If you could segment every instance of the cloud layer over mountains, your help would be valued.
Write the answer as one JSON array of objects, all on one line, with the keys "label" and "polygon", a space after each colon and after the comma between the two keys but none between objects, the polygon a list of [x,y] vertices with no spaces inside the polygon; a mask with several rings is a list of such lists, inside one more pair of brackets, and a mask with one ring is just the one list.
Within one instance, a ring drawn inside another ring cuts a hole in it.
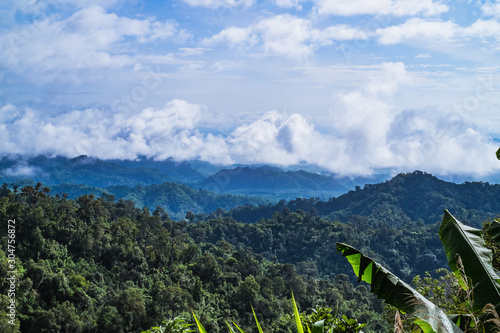
[{"label": "cloud layer over mountains", "polygon": [[267,163],[285,165],[304,163],[316,164],[337,173],[352,175],[366,175],[378,168],[392,168],[396,170],[409,170],[420,169],[439,174],[457,173],[486,174],[498,169],[498,164],[494,156],[497,146],[479,132],[458,113],[441,114],[430,109],[398,110],[391,103],[395,93],[411,79],[402,63],[386,63],[360,90],[337,93],[331,113],[330,122],[319,129],[306,117],[297,113],[287,114],[276,111],[270,111],[263,114],[256,120],[237,126],[226,134],[216,134],[216,129],[200,131],[201,124],[211,124],[211,114],[206,106],[195,104],[179,99],[170,100],[163,108],[145,108],[134,115],[96,108],[91,108],[50,115],[30,109],[7,105],[0,109],[0,117],[7,120],[0,128],[1,154],[32,154],[61,155],[70,157],[85,154],[102,158],[133,159],[140,155],[162,160],[171,157],[178,160],[199,159],[221,164],[240,163]]}]

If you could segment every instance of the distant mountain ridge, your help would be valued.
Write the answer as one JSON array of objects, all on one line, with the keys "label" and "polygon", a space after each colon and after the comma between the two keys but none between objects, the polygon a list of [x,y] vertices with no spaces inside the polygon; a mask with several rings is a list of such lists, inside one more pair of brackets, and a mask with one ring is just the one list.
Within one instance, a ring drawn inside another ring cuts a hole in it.
[{"label": "distant mountain ridge", "polygon": [[137,169],[155,169],[168,176],[183,182],[189,182],[201,180],[205,177],[202,173],[194,169],[188,161],[177,162],[171,158],[163,161],[156,161],[142,156],[135,160],[111,160],[109,161],[128,168]]},{"label": "distant mountain ridge", "polygon": [[427,224],[438,223],[442,218],[443,209],[449,209],[456,216],[469,224],[479,226],[483,220],[497,217],[500,213],[500,185],[483,182],[467,182],[459,184],[444,181],[432,175],[419,171],[415,171],[411,173],[402,173],[383,183],[365,185],[342,195],[325,201],[314,199],[298,199],[287,202],[282,201],[272,206],[248,207],[240,207],[231,211],[229,215],[238,221],[249,222],[256,222],[263,218],[270,218],[274,212],[286,209],[293,211],[301,210],[319,215],[332,220],[347,221],[353,217],[358,216],[366,217],[373,221],[385,222],[391,225],[404,225],[411,222],[421,222]]},{"label": "distant mountain ridge", "polygon": [[[57,157],[51,158],[40,156],[22,159],[0,158],[0,183],[16,183],[21,186],[38,181],[52,188],[54,193],[66,193],[71,197],[87,194],[99,195],[106,193],[120,199],[131,199],[139,206],[146,206],[152,209],[162,205],[175,218],[183,218],[189,209],[197,214],[206,214],[221,207],[225,212],[218,212],[239,221],[250,223],[271,217],[274,212],[286,210],[294,211],[301,210],[333,220],[347,221],[359,215],[372,221],[385,222],[391,225],[403,225],[412,221],[430,224],[440,221],[443,209],[448,209],[465,222],[478,225],[482,220],[496,217],[500,210],[500,185],[494,185],[484,182],[466,182],[459,184],[445,181],[424,172],[401,173],[391,179],[361,186],[356,185],[356,179],[343,178],[306,171],[286,171],[274,166],[238,166],[234,168],[224,168],[208,177],[186,162],[177,162],[172,160],[158,161],[142,158],[136,161],[111,161],[83,155],[72,159]],[[206,170],[215,167],[202,162],[192,162]],[[378,174],[374,180],[384,179],[384,174]],[[366,181],[370,178],[359,178],[358,181]]]},{"label": "distant mountain ridge", "polygon": [[327,198],[347,192],[349,188],[341,184],[333,177],[307,172],[302,170],[296,171],[284,171],[280,168],[269,166],[262,166],[257,168],[245,167],[238,167],[234,169],[224,169],[200,182],[194,184],[208,190],[222,193],[249,194],[260,195],[266,197],[273,197],[277,199],[294,199],[298,197],[318,197]]},{"label": "distant mountain ridge", "polygon": [[[324,199],[344,193],[354,186],[347,180],[348,186],[342,184],[332,176],[325,175],[301,170],[297,171],[285,171],[277,167],[265,165],[253,166],[237,166],[233,168],[223,168],[200,161],[186,162],[178,162],[171,159],[160,161],[141,157],[136,160],[103,160],[90,156],[82,155],[71,159],[60,157],[51,158],[43,156],[27,158],[14,158],[4,157],[0,158],[0,181],[10,183],[36,179],[46,185],[77,184],[84,184],[91,187],[104,188],[112,186],[121,186],[134,187],[138,185],[144,186],[168,182],[182,184],[215,192],[242,195],[262,196],[268,199],[277,201],[281,199],[291,200],[299,197],[317,197]],[[205,173],[214,170],[218,170],[209,176]],[[191,163],[197,167],[192,168]]]}]

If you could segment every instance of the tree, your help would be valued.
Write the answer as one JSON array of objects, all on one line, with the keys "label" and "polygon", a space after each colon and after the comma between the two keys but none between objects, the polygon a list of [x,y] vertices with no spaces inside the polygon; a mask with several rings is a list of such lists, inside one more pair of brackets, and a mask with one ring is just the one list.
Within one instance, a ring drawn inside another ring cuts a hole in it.
[{"label": "tree", "polygon": [[241,282],[238,288],[238,300],[244,304],[254,304],[259,294],[260,289],[260,285],[256,281],[253,275],[250,275],[245,278],[245,280]]}]

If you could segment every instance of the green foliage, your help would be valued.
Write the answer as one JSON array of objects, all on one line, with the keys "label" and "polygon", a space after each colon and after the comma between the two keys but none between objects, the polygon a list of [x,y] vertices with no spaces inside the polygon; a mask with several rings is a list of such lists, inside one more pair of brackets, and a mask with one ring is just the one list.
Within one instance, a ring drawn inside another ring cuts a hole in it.
[{"label": "green foliage", "polygon": [[[306,311],[342,300],[339,313],[352,317],[360,311],[364,322],[370,322],[371,327],[382,327],[381,307],[378,301],[365,292],[355,289],[349,280],[320,276],[315,263],[282,263],[258,248],[254,249],[238,241],[245,234],[254,242],[273,235],[253,226],[238,224],[230,219],[216,219],[192,224],[185,221],[173,221],[163,209],[138,209],[132,202],[123,200],[114,201],[109,195],[99,198],[88,194],[75,199],[53,196],[40,185],[25,188],[15,193],[7,189],[0,196],[0,222],[3,227],[8,219],[15,218],[18,236],[16,247],[16,268],[19,273],[17,322],[20,332],[70,331],[75,332],[139,332],[183,324],[174,318],[187,318],[193,310],[208,332],[222,331],[227,325],[226,320],[230,318],[239,324],[233,330],[251,332],[255,324],[250,305],[251,301],[260,326],[271,329],[274,322],[292,310],[288,291],[293,289],[297,303]],[[297,245],[275,234],[276,242],[266,243],[281,249],[292,249]],[[268,221],[286,233],[288,220],[277,214],[277,220]],[[0,294],[6,295],[7,282],[0,280]],[[309,228],[308,224],[301,222],[307,215],[300,215],[300,228]],[[5,238],[3,238],[0,258],[5,258]],[[5,270],[5,260],[1,260],[0,270]],[[296,212],[286,217],[296,219]],[[315,221],[327,225],[332,222]]]},{"label": "green foliage", "polygon": [[316,307],[312,313],[307,315],[301,313],[301,320],[305,326],[310,328],[314,327],[321,328],[318,332],[339,333],[353,333],[360,332],[362,328],[366,326],[366,324],[360,324],[357,320],[353,318],[349,319],[346,315],[342,315],[341,317],[337,317],[337,315],[332,316],[331,312],[332,310],[331,308],[323,307]]},{"label": "green foliage", "polygon": [[371,291],[380,298],[384,299],[388,303],[404,312],[413,314],[419,318],[424,318],[425,323],[419,326],[425,326],[424,332],[438,332],[443,325],[447,328],[447,332],[460,332],[459,328],[450,320],[449,320],[444,312],[403,281],[390,272],[374,260],[364,255],[359,251],[354,248],[342,243],[337,243],[337,249],[349,262],[358,278],[358,282],[362,281],[371,284]]},{"label": "green foliage", "polygon": [[458,184],[441,180],[429,174],[419,171],[415,171],[411,173],[402,173],[387,181],[377,184],[368,184],[363,187],[324,201],[320,201],[316,198],[300,198],[287,202],[283,200],[274,205],[246,206],[236,208],[228,212],[228,216],[242,222],[256,223],[263,218],[271,218],[275,212],[282,212],[286,207],[291,213],[300,210],[307,212],[314,212],[318,216],[332,221],[337,220],[346,221],[355,216],[364,216],[370,224],[380,223],[392,226],[404,226],[411,222],[422,222],[426,224],[440,223],[441,213],[445,208],[453,211],[461,220],[472,223],[495,217],[500,210],[500,201],[495,199],[500,196],[500,185],[483,182],[470,182],[466,181],[462,184]]},{"label": "green foliage", "polygon": [[193,312],[193,316],[195,320],[197,326],[200,333],[207,333],[207,332],[203,326],[199,321],[194,313]]},{"label": "green foliage", "polygon": [[[455,316],[457,323],[466,331],[472,329],[476,332],[496,332],[500,322],[495,306],[500,308],[500,288],[498,272],[493,266],[493,258],[491,250],[487,248],[482,236],[481,230],[470,227],[461,223],[446,210],[439,232],[451,269],[457,278],[461,288],[465,291],[468,316]],[[416,323],[421,327],[424,332],[463,332],[452,320],[445,315],[444,311],[394,275],[372,259],[367,257],[357,250],[345,244],[337,243],[337,249],[348,260],[358,277],[358,281],[362,280],[371,284],[371,291],[388,303],[404,312],[409,313],[417,317]],[[431,293],[435,301],[443,298],[444,290],[440,289],[437,283],[430,289],[422,289],[427,293]],[[493,239],[498,239],[499,222],[494,221],[487,229]],[[416,284],[422,286],[418,277]],[[457,305],[454,299],[452,305]],[[427,283],[434,281],[428,279]]]},{"label": "green foliage", "polygon": [[294,314],[295,319],[298,333],[304,333],[304,330],[301,322],[300,317],[293,293],[292,294],[292,298]]},{"label": "green foliage", "polygon": [[[295,331],[290,327],[295,326],[298,333],[304,333],[306,328],[308,333],[358,333],[366,324],[359,324],[356,319],[349,319],[344,315],[340,318],[333,318],[330,313],[332,309],[323,307],[315,309],[311,314],[307,315],[303,313],[299,313],[295,298],[292,291],[292,305],[294,314],[293,325],[291,320],[291,316],[287,314],[288,321],[282,322],[279,326],[273,325],[273,332],[290,332]],[[255,326],[259,333],[264,333],[252,305],[251,307],[253,316],[255,320]],[[200,333],[205,333],[207,332],[194,313],[192,313]],[[226,324],[230,333],[236,332],[226,320]],[[245,333],[234,321],[233,324],[241,333]]]},{"label": "green foliage", "polygon": [[163,321],[163,325],[153,327],[148,330],[141,332],[144,333],[152,333],[156,332],[161,333],[181,333],[196,332],[189,328],[194,325],[186,322],[184,318],[180,317],[177,317],[172,319],[166,320]]},{"label": "green foliage", "polygon": [[437,278],[432,277],[427,271],[422,278],[419,274],[413,279],[412,283],[417,291],[447,313],[466,313],[467,309],[465,303],[466,296],[465,292],[461,287],[457,279],[453,273],[444,268],[436,270]]},{"label": "green foliage", "polygon": [[[472,288],[470,292],[473,296],[473,301],[470,305],[472,312],[482,311],[485,305],[489,303],[495,304],[500,304],[500,284],[496,281],[500,281],[500,277],[491,264],[493,260],[491,250],[487,248],[482,236],[481,230],[469,227],[461,223],[456,219],[446,210],[439,233],[442,242],[445,249],[450,267],[461,283],[465,275],[470,281]],[[465,282],[462,283],[462,288],[467,289],[469,284]]]}]

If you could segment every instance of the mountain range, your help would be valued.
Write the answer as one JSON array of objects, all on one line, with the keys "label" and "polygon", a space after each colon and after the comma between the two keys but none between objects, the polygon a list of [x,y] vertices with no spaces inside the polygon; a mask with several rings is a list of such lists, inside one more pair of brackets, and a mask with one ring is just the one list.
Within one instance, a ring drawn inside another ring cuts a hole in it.
[{"label": "mountain range", "polygon": [[236,220],[249,223],[257,222],[263,218],[270,218],[274,213],[286,210],[294,212],[300,210],[332,220],[348,221],[353,218],[362,217],[373,222],[384,222],[391,226],[403,226],[408,223],[432,224],[441,222],[443,210],[447,209],[464,222],[479,227],[483,221],[497,217],[500,211],[500,185],[483,182],[466,182],[458,184],[442,180],[430,174],[419,171],[408,173],[402,173],[385,182],[374,184],[366,184],[363,188],[359,186],[345,194],[323,201],[316,198],[299,198],[287,202],[283,200],[274,205],[261,205],[257,207],[237,207],[227,214]]},{"label": "mountain range", "polygon": [[300,170],[285,170],[275,167],[263,165],[249,166],[223,166],[213,165],[200,161],[187,161],[179,162],[169,159],[162,161],[157,161],[143,157],[136,160],[102,160],[95,157],[83,155],[73,158],[36,156],[31,158],[3,156],[0,160],[0,181],[8,183],[20,183],[34,179],[47,185],[74,184],[84,184],[91,187],[104,188],[112,186],[123,186],[134,187],[138,185],[143,186],[168,182],[188,185],[194,188],[199,188],[220,193],[243,195],[260,196],[270,200],[293,199],[300,197],[318,197],[325,199],[347,192],[350,188],[354,188],[353,179],[343,177],[337,180],[335,175],[322,174]]},{"label": "mountain range", "polygon": [[[392,178],[383,173],[370,178],[350,178],[297,170],[285,170],[272,166],[236,166],[232,168],[210,165],[202,161],[178,162],[172,160],[156,161],[142,157],[135,161],[103,160],[94,157],[80,156],[73,158],[36,156],[31,158],[20,158],[4,157],[0,159],[0,183],[15,183],[20,186],[29,185],[39,182],[50,187],[54,195],[66,195],[71,198],[87,194],[99,197],[104,193],[117,199],[132,200],[139,207],[146,206],[152,211],[161,206],[172,218],[183,219],[189,211],[204,218],[208,214],[224,215],[242,222],[252,223],[271,216],[276,212],[301,210],[333,220],[347,221],[360,215],[372,221],[383,222],[393,225],[402,225],[412,222],[430,224],[438,222],[444,209],[449,209],[464,221],[477,225],[483,220],[496,217],[500,209],[500,185],[483,182],[464,182],[460,184],[449,182],[423,172],[401,173]],[[206,174],[218,169],[214,174]]]}]

